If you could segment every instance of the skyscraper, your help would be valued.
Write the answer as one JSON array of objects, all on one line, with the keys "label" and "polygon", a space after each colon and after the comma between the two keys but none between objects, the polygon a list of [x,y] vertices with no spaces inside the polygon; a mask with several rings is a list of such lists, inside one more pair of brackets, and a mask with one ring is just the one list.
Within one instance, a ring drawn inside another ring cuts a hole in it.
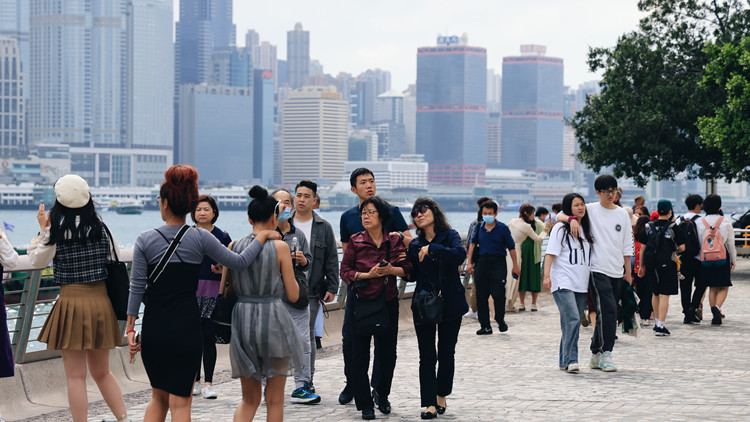
[{"label": "skyscraper", "polygon": [[418,49],[417,66],[417,125],[416,152],[425,156],[430,168],[429,178],[431,182],[452,185],[472,186],[485,181],[487,127],[486,48],[468,46],[465,36],[438,37],[438,45],[434,47],[422,47]]},{"label": "skyscraper", "polygon": [[305,77],[309,76],[310,68],[310,56],[309,52],[310,44],[310,35],[309,31],[304,31],[301,23],[296,23],[293,31],[287,31],[287,53],[288,81],[291,88],[296,89],[303,86]]},{"label": "skyscraper", "polygon": [[323,184],[340,180],[344,173],[344,163],[347,159],[348,145],[348,105],[332,85],[327,87],[304,87],[290,92],[282,107],[282,147],[281,152],[282,184],[294,184],[303,179],[311,179]]},{"label": "skyscraper", "polygon": [[487,139],[487,168],[499,168],[501,164],[501,113],[497,112],[488,112]]},{"label": "skyscraper", "polygon": [[501,167],[508,169],[524,169],[559,170],[563,168],[563,59],[546,56],[546,47],[538,45],[521,45],[521,56],[503,57],[502,100],[502,148]]},{"label": "skyscraper", "polygon": [[196,84],[209,81],[211,73],[211,56],[214,48],[235,46],[236,29],[232,19],[233,0],[180,0],[180,18],[176,26],[176,84]]},{"label": "skyscraper", "polygon": [[238,87],[252,87],[253,83],[253,66],[250,54],[247,48],[238,48],[233,46],[214,49],[212,56],[212,75],[210,81],[212,85],[220,85]]},{"label": "skyscraper", "polygon": [[26,151],[25,138],[25,97],[24,76],[21,70],[21,59],[18,39],[12,38],[0,37],[0,156],[5,157],[19,155]]},{"label": "skyscraper", "polygon": [[253,78],[253,177],[264,184],[272,184],[274,176],[274,77],[270,70],[262,69],[254,69]]},{"label": "skyscraper", "polygon": [[29,8],[30,4],[29,0],[0,0],[0,37],[7,37],[16,39],[18,43],[18,49],[20,56],[22,70],[27,76],[29,69],[29,24],[30,20],[29,13]]}]

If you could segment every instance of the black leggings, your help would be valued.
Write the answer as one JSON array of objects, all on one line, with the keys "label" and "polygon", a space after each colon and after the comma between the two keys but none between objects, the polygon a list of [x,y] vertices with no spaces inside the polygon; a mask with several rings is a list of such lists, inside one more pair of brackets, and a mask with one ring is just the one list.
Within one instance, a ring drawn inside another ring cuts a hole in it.
[{"label": "black leggings", "polygon": [[[207,318],[201,318],[201,328],[203,336],[203,366],[205,373],[204,383],[212,383],[213,379],[213,375],[217,358],[217,352],[215,340],[215,323]],[[200,381],[200,368],[197,374],[196,381]]]}]

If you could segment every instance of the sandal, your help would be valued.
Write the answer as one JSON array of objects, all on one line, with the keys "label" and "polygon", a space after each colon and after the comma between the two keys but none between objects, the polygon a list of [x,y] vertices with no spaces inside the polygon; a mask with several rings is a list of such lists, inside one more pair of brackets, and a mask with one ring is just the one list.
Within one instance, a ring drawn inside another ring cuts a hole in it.
[{"label": "sandal", "polygon": [[530,310],[533,312],[537,311],[537,307],[536,304],[532,304]]},{"label": "sandal", "polygon": [[524,311],[526,310],[525,305],[521,304],[518,308],[518,311]]}]

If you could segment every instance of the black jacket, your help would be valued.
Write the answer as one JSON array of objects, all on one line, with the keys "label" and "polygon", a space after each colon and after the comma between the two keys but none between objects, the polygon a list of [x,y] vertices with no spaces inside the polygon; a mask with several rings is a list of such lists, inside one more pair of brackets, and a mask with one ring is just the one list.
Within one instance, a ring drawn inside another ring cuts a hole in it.
[{"label": "black jacket", "polygon": [[322,297],[326,292],[337,293],[339,284],[339,267],[337,243],[332,227],[327,221],[313,211],[313,221],[309,243],[310,251],[312,255],[312,264],[308,278],[310,287],[310,295],[313,296],[317,295]]}]

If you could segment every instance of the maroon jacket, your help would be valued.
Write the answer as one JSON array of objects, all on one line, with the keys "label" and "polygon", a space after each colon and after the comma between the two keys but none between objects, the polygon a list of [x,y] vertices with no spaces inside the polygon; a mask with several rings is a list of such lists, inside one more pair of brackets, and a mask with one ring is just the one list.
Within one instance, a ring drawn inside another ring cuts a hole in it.
[{"label": "maroon jacket", "polygon": [[[391,243],[391,256],[389,260],[393,266],[404,268],[407,280],[411,269],[411,263],[408,258],[398,264],[396,260],[399,254],[407,251],[399,235],[386,235],[379,248],[375,244],[366,230],[352,235],[343,256],[341,264],[341,277],[348,285],[352,284],[356,272],[367,273],[373,267],[384,261],[386,256],[386,247],[385,238]],[[398,289],[395,276],[389,276],[387,285],[384,284],[387,277],[367,279],[368,283],[357,290],[358,297],[365,299],[372,299],[377,297],[382,293],[385,286],[387,286],[386,295],[386,301],[398,297]]]}]

